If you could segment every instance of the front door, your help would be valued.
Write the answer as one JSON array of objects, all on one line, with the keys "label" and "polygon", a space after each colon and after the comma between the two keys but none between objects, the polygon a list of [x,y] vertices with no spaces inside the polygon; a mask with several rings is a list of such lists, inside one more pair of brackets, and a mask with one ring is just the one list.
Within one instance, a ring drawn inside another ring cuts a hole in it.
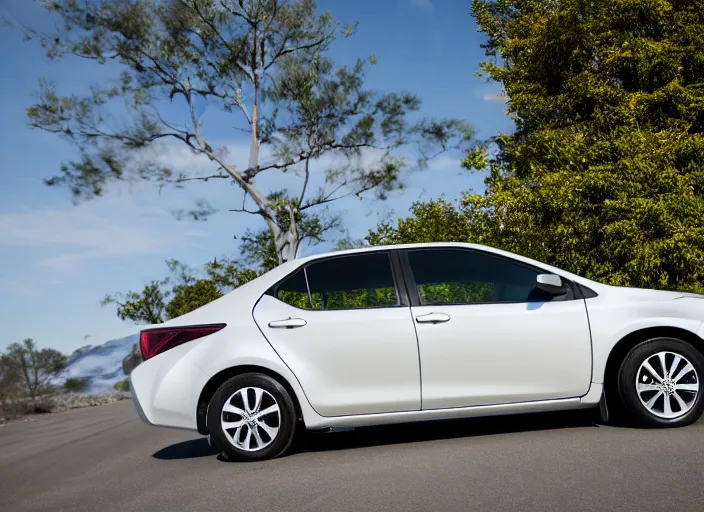
[{"label": "front door", "polygon": [[313,262],[296,271],[260,300],[253,311],[255,320],[269,342],[298,379],[312,407],[322,416],[334,416],[420,410],[420,376],[417,340],[407,300],[403,300],[396,285],[391,252],[370,252],[348,256],[339,256]]},{"label": "front door", "polygon": [[535,296],[536,277],[541,271],[525,264],[485,252],[455,248],[408,250],[407,259],[412,275],[412,314],[416,323],[421,361],[422,389],[422,409],[430,409],[502,404],[583,396],[589,390],[591,378],[591,338],[584,300],[564,296],[562,301]]}]

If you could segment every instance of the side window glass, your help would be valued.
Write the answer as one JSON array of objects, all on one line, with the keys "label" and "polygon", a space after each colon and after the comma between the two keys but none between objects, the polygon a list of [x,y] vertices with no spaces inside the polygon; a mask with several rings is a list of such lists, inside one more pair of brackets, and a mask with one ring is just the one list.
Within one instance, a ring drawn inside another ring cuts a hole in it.
[{"label": "side window glass", "polygon": [[298,308],[305,309],[310,309],[310,304],[307,287],[305,279],[305,274],[303,268],[297,271],[280,284],[276,289],[275,297],[281,301]]},{"label": "side window glass", "polygon": [[340,257],[312,264],[306,268],[307,278],[310,289],[313,309],[333,310],[338,309],[367,308],[397,306],[398,302],[389,255],[385,253],[371,253],[344,257]]},{"label": "side window glass", "polygon": [[446,304],[465,304],[495,302],[527,302],[544,299],[538,298],[535,291],[537,271],[522,265],[500,258],[476,252],[456,249],[444,249],[440,250],[415,250],[408,253],[411,267],[416,283],[421,305]]}]

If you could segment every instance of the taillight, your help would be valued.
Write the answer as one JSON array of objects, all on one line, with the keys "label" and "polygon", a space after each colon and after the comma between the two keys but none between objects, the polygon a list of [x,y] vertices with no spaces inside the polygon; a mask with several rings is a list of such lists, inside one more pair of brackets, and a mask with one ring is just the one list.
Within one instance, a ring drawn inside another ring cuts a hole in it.
[{"label": "taillight", "polygon": [[227,324],[199,325],[194,326],[157,328],[141,331],[140,336],[140,347],[143,361],[145,361],[159,354],[185,343],[214,333],[223,329]]}]

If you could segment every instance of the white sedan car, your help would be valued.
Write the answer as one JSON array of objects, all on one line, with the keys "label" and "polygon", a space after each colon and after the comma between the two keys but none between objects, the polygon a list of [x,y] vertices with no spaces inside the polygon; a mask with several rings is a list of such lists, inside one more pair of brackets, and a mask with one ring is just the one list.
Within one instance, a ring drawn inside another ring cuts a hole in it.
[{"label": "white sedan car", "polygon": [[614,287],[603,285],[527,258],[488,247],[457,243],[437,243],[365,248],[303,258],[282,265],[200,309],[141,332],[140,343],[144,361],[129,375],[134,402],[141,419],[151,425],[198,430],[233,460],[262,460],[282,455],[290,446],[297,429],[316,430],[452,418],[600,407],[603,418],[617,410],[633,423],[644,427],[675,427],[690,424],[700,418],[704,407],[699,376],[704,374],[704,295]]}]

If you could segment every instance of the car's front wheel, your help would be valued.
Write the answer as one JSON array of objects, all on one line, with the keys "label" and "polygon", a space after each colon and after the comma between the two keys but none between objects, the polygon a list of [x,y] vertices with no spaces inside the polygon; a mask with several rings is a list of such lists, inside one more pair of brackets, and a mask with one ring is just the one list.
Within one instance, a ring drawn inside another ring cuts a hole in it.
[{"label": "car's front wheel", "polygon": [[635,424],[646,427],[678,427],[688,425],[698,420],[704,410],[704,400],[701,380],[704,376],[704,358],[700,352],[687,342],[673,338],[656,338],[644,342],[633,348],[625,358],[620,369],[618,385],[621,398],[628,414]]},{"label": "car's front wheel", "polygon": [[296,422],[295,407],[291,397],[283,386],[274,379],[266,375],[255,373],[248,373],[233,377],[220,386],[213,396],[209,404],[207,416],[207,425],[213,442],[230,460],[251,461],[270,459],[282,455],[290,446],[294,438]]}]

